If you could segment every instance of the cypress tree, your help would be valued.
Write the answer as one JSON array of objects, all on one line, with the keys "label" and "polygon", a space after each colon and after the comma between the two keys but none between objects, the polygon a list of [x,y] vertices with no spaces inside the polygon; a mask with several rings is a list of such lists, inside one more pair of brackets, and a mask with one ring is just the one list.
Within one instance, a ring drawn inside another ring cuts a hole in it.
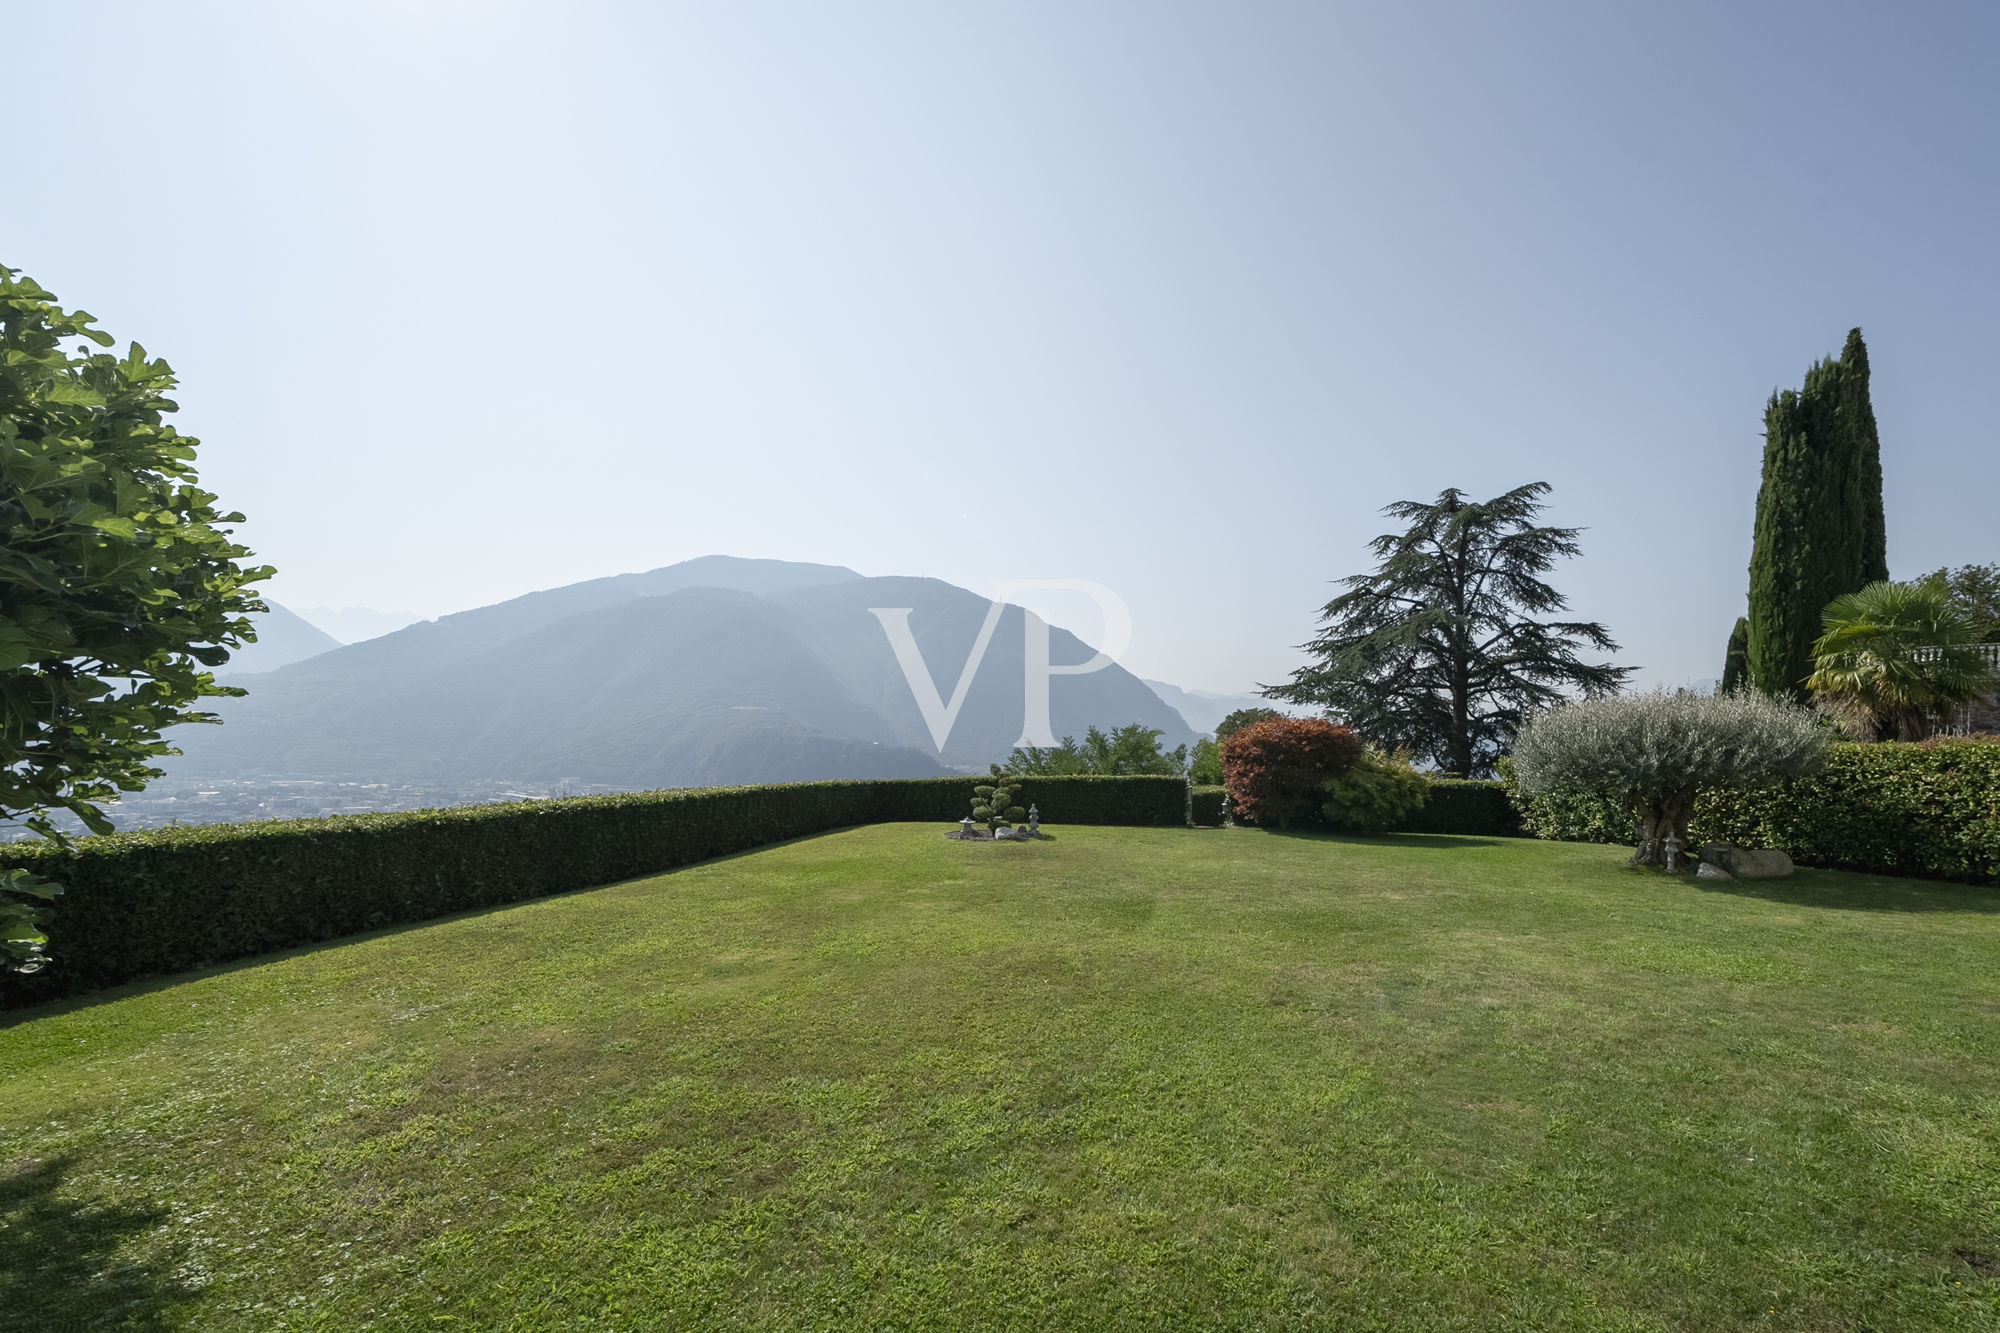
[{"label": "cypress tree", "polygon": [[1883,477],[1878,433],[1870,396],[1870,373],[1867,350],[1859,327],[1851,330],[1840,358],[1841,376],[1840,426],[1846,438],[1852,462],[1848,476],[1853,488],[1848,502],[1852,505],[1858,527],[1859,585],[1889,580],[1886,558],[1886,529],[1883,502]]},{"label": "cypress tree", "polygon": [[1833,599],[1887,577],[1879,440],[1869,398],[1867,350],[1858,328],[1851,332],[1840,358],[1823,360],[1811,367],[1800,390],[1773,393],[1766,411],[1766,444],[1750,571],[1750,601],[1745,647],[1749,683],[1768,693],[1804,698],[1804,682],[1812,673],[1811,644],[1820,636],[1822,611]]},{"label": "cypress tree", "polygon": [[1731,693],[1743,688],[1747,682],[1748,676],[1747,645],[1748,635],[1748,618],[1739,617],[1729,639],[1724,667],[1717,693]]}]

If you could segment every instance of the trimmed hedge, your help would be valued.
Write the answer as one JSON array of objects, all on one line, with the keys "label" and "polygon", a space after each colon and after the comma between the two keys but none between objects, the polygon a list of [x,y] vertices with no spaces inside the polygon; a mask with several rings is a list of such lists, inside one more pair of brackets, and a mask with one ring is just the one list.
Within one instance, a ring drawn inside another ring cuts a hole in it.
[{"label": "trimmed hedge", "polygon": [[1698,799],[1690,831],[1698,842],[1722,841],[1784,850],[1802,865],[1983,884],[2000,884],[2000,738],[1962,738],[1913,743],[1835,744],[1822,773],[1764,790],[1708,792]]},{"label": "trimmed hedge", "polygon": [[1192,823],[1198,826],[1214,827],[1223,824],[1226,808],[1226,786],[1200,784],[1193,787]]},{"label": "trimmed hedge", "polygon": [[[1764,788],[1704,791],[1697,799],[1690,828],[1691,840],[1786,850],[1800,865],[1983,884],[2000,883],[2000,738],[1941,738],[1920,743],[1834,744],[1821,774]],[[1524,825],[1532,835],[1546,839],[1635,845],[1635,821],[1630,809],[1615,797],[1593,795],[1527,798],[1514,795]]]},{"label": "trimmed hedge", "polygon": [[1521,819],[1502,782],[1430,777],[1425,805],[1412,813],[1397,827],[1402,832],[1514,837],[1523,836]]},{"label": "trimmed hedge", "polygon": [[[11,1007],[375,929],[616,882],[829,829],[887,821],[954,823],[970,813],[973,777],[836,782],[658,792],[302,820],[183,827],[81,839],[69,853],[39,842],[0,845],[0,866],[28,866],[66,886],[49,927],[51,964],[32,976],[0,974],[0,1002]],[[1023,780],[1021,802],[1038,804],[1046,824],[1183,825],[1187,786],[1173,777],[1039,777]]]}]

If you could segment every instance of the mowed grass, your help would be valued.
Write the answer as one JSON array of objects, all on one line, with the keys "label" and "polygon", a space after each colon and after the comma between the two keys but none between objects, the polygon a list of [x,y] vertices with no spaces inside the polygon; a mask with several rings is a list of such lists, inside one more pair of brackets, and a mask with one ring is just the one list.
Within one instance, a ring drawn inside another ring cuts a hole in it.
[{"label": "mowed grass", "polygon": [[1730,892],[1625,869],[1618,848],[1449,837],[1354,839],[1241,832],[1070,828],[1029,847],[954,844],[926,825],[844,831],[618,886],[336,944],[18,1016],[0,1035],[0,1319],[15,1328],[675,1328],[1995,1329],[2000,1321],[2000,892],[1821,872]]}]

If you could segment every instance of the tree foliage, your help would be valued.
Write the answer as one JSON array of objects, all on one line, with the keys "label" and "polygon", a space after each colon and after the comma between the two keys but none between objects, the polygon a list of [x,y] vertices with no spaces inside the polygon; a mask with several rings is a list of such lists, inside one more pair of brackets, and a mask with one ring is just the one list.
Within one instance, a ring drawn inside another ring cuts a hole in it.
[{"label": "tree foliage", "polygon": [[1363,753],[1363,741],[1352,729],[1323,720],[1275,717],[1238,729],[1222,744],[1227,793],[1237,813],[1265,827],[1289,828],[1292,820],[1320,806],[1322,783],[1351,769]]},{"label": "tree foliage", "polygon": [[1283,716],[1277,709],[1259,707],[1234,710],[1225,716],[1215,729],[1215,740],[1219,743],[1224,742],[1234,731],[1255,723]]},{"label": "tree foliage", "polygon": [[1558,703],[1573,689],[1592,696],[1617,690],[1632,669],[1584,662],[1578,654],[1582,646],[1613,652],[1617,647],[1601,624],[1535,618],[1567,607],[1566,599],[1540,578],[1558,558],[1578,555],[1577,529],[1537,525],[1548,484],[1530,483],[1480,504],[1449,488],[1434,502],[1399,501],[1383,511],[1408,527],[1372,540],[1377,570],[1341,580],[1347,590],[1322,608],[1323,632],[1303,648],[1315,659],[1284,685],[1264,689],[1269,697],[1325,708],[1379,745],[1415,752],[1456,777],[1487,776],[1529,712]]},{"label": "tree foliage", "polygon": [[1323,781],[1320,790],[1322,814],[1333,828],[1350,833],[1374,834],[1401,827],[1409,816],[1426,804],[1431,782],[1416,771],[1408,756],[1369,746],[1358,755],[1352,767]]},{"label": "tree foliage", "polygon": [[1978,647],[1981,629],[1958,610],[1946,579],[1935,577],[1918,583],[1877,582],[1833,600],[1822,614],[1823,633],[1814,645],[1814,671],[1808,682],[1816,697],[1859,740],[1921,740],[1929,733],[1929,714],[1971,700],[1995,684],[1995,673]]},{"label": "tree foliage", "polygon": [[1169,751],[1161,750],[1162,731],[1136,723],[1106,733],[1092,725],[1081,743],[1069,736],[1053,747],[1017,746],[1005,765],[992,765],[993,774],[1011,773],[1038,776],[1091,775],[1116,776],[1151,775],[1173,776],[1185,773],[1189,765],[1187,746],[1179,746]]},{"label": "tree foliage", "polygon": [[1840,358],[1819,361],[1808,372],[1801,390],[1774,393],[1766,409],[1766,441],[1751,560],[1746,656],[1750,684],[1763,691],[1803,699],[1823,610],[1834,598],[1888,578],[1879,439],[1870,401],[1868,353],[1858,328],[1851,331]]},{"label": "tree foliage", "polygon": [[1751,691],[1711,696],[1659,691],[1646,694],[1580,700],[1538,714],[1519,732],[1512,757],[1513,777],[1523,797],[1607,795],[1628,803],[1639,817],[1639,844],[1631,863],[1677,870],[1696,796],[1707,788],[1757,785],[1812,773],[1822,765],[1832,738],[1826,725],[1813,711],[1786,699]]},{"label": "tree foliage", "polygon": [[1988,643],[2000,642],[2000,563],[1962,565],[1956,569],[1942,568],[1927,576],[1927,580],[1941,580],[1947,585],[1955,611],[1972,624],[1981,641]]},{"label": "tree foliage", "polygon": [[[40,836],[62,840],[51,813],[67,810],[94,832],[110,831],[98,803],[159,775],[151,762],[174,751],[160,736],[173,723],[213,720],[193,707],[201,698],[243,692],[215,684],[210,670],[253,635],[247,614],[265,609],[249,587],[272,571],[238,564],[251,554],[218,525],[243,521],[198,487],[193,460],[197,441],[165,423],[175,379],[169,366],[133,342],[124,356],[97,350],[113,343],[84,313],[67,313],[35,282],[0,266],[0,817],[19,820]],[[42,938],[37,926],[52,886],[13,870],[0,885],[5,958],[21,968],[39,966]]]},{"label": "tree foliage", "polygon": [[1733,693],[1746,687],[1748,683],[1748,660],[1747,656],[1748,628],[1748,617],[1739,617],[1728,642],[1724,667],[1718,688],[1719,693]]}]

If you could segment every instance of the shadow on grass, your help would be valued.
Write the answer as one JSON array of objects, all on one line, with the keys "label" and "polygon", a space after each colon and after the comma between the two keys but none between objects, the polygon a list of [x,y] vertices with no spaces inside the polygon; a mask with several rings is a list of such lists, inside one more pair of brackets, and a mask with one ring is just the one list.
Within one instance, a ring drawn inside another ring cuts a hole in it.
[{"label": "shadow on grass", "polygon": [[167,1210],[72,1202],[56,1197],[71,1160],[59,1158],[25,1167],[0,1177],[0,1323],[21,1328],[109,1327],[151,1329],[167,1327],[166,1312],[195,1295],[191,1289],[140,1264],[114,1258],[122,1241],[163,1225]]},{"label": "shadow on grass", "polygon": [[1802,870],[1792,877],[1783,879],[1716,881],[1688,878],[1688,882],[1703,891],[1793,905],[1837,910],[1915,913],[1943,912],[2000,914],[2000,888],[1940,881],[1926,881],[1842,872]]},{"label": "shadow on grass", "polygon": [[1504,841],[1496,838],[1459,835],[1392,833],[1377,835],[1339,833],[1324,829],[1262,830],[1267,836],[1344,844],[1352,843],[1373,846],[1390,846],[1415,850],[1447,850],[1502,846]]}]

